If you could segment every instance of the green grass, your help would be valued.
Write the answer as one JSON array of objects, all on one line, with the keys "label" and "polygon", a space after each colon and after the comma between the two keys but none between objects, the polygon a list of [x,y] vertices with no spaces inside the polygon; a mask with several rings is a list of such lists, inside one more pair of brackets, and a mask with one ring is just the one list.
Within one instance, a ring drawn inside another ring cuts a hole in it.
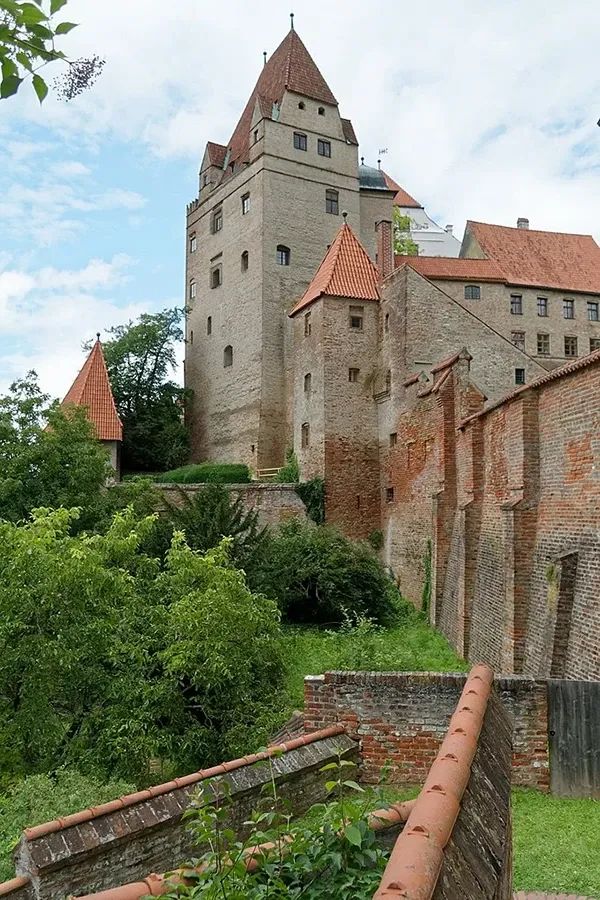
[{"label": "green grass", "polygon": [[287,664],[286,686],[295,708],[303,708],[303,680],[306,675],[316,675],[333,670],[400,671],[466,671],[469,667],[452,649],[446,639],[415,615],[406,622],[389,628],[379,628],[366,624],[350,629],[342,629],[336,632],[311,627],[286,629],[284,639]]},{"label": "green grass", "polygon": [[566,799],[555,797],[532,790],[517,789],[513,792],[514,870],[515,890],[578,894],[593,898],[600,898],[600,801],[583,799]]}]

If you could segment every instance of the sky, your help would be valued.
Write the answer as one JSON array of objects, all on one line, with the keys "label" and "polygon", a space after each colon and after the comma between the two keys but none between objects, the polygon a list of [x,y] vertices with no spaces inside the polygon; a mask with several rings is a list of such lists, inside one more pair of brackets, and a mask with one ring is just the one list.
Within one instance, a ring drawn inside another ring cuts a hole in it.
[{"label": "sky", "polygon": [[264,49],[271,54],[290,28],[289,11],[294,10],[296,28],[340,103],[341,115],[352,119],[366,163],[375,166],[381,149],[384,168],[443,225],[451,223],[460,238],[467,218],[513,226],[520,215],[529,218],[532,228],[592,234],[600,244],[600,129],[595,125],[600,115],[600,6],[587,0],[431,0],[403,5],[387,0],[267,0],[230,0],[225,7],[202,0],[70,0],[60,16],[81,24],[60,45],[73,58],[97,54],[107,59],[102,75],[91,90],[67,104],[51,94],[41,108],[28,84],[12,99],[0,101],[0,393],[32,367],[50,396],[63,396],[84,360],[82,343],[110,327],[184,302],[185,207],[197,194],[198,169],[207,140],[227,143],[261,69]]}]

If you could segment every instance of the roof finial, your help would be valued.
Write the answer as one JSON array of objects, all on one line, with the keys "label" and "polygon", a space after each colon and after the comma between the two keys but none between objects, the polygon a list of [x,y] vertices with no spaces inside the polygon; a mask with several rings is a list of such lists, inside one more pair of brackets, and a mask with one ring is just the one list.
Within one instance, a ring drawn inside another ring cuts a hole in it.
[{"label": "roof finial", "polygon": [[290,13],[291,25],[291,30],[294,30],[294,13],[292,12]]},{"label": "roof finial", "polygon": [[347,224],[347,221],[348,213],[345,209],[342,213],[343,218],[344,220],[344,224]]},{"label": "roof finial", "polygon": [[364,158],[365,160],[364,156],[362,157],[361,158],[361,166],[364,166]]},{"label": "roof finial", "polygon": [[378,168],[380,171],[381,167],[381,159],[378,159]]},{"label": "roof finial", "polygon": [[100,340],[100,332],[98,332],[96,333],[97,339],[98,343]]},{"label": "roof finial", "polygon": [[267,51],[263,51],[264,65],[265,67],[267,63]]}]

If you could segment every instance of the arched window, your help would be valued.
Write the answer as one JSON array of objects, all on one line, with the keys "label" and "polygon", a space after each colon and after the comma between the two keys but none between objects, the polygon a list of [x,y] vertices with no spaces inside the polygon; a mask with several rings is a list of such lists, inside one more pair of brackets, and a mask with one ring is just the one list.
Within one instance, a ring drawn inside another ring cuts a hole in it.
[{"label": "arched window", "polygon": [[291,253],[290,249],[283,245],[278,245],[276,253],[276,261],[278,265],[286,266],[290,266]]},{"label": "arched window", "polygon": [[465,285],[465,299],[480,299],[480,285]]},{"label": "arched window", "polygon": [[308,448],[310,443],[310,427],[308,423],[303,423],[301,427],[301,447],[304,449]]},{"label": "arched window", "polygon": [[207,324],[206,331],[207,335],[211,335],[212,331],[212,318],[210,315],[207,319]]},{"label": "arched window", "polygon": [[249,266],[249,255],[248,251],[244,251],[241,255],[241,270],[243,271],[247,271]]},{"label": "arched window", "polygon": [[309,395],[311,391],[311,387],[312,377],[310,373],[307,373],[304,377],[304,393]]},{"label": "arched window", "polygon": [[229,345],[224,348],[223,363],[224,367],[229,367],[233,365],[233,349],[231,345]]},{"label": "arched window", "polygon": [[189,298],[193,300],[196,296],[196,280],[192,279],[189,284]]}]

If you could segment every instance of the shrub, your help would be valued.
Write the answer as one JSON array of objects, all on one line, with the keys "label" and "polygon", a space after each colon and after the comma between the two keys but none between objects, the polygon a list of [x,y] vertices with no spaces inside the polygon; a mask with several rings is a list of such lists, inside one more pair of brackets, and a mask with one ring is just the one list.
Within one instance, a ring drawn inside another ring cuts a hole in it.
[{"label": "shrub", "polygon": [[51,775],[41,774],[29,776],[15,784],[5,795],[0,797],[0,882],[14,877],[14,866],[12,860],[12,850],[24,828],[33,826],[97,805],[110,801],[136,790],[136,785],[118,780],[104,784],[93,776],[84,776],[75,770],[62,768]]},{"label": "shrub", "polygon": [[244,464],[204,463],[185,466],[156,476],[156,481],[162,483],[192,484],[199,483],[234,484],[249,483],[251,480],[250,469]]},{"label": "shrub", "polygon": [[292,449],[288,449],[286,452],[286,462],[283,468],[279,471],[274,479],[276,483],[294,484],[298,483],[300,479],[298,458]]},{"label": "shrub", "polygon": [[303,501],[306,507],[308,517],[317,525],[323,524],[325,517],[325,483],[323,478],[315,477],[309,481],[299,483],[296,487],[296,492]]},{"label": "shrub", "polygon": [[340,624],[348,619],[355,621],[366,616],[379,624],[394,619],[399,598],[398,591],[368,544],[354,543],[343,536],[336,528],[329,526],[317,527],[311,523],[294,520],[283,525],[273,540],[263,571],[261,589],[276,600],[285,618],[293,623]]}]

